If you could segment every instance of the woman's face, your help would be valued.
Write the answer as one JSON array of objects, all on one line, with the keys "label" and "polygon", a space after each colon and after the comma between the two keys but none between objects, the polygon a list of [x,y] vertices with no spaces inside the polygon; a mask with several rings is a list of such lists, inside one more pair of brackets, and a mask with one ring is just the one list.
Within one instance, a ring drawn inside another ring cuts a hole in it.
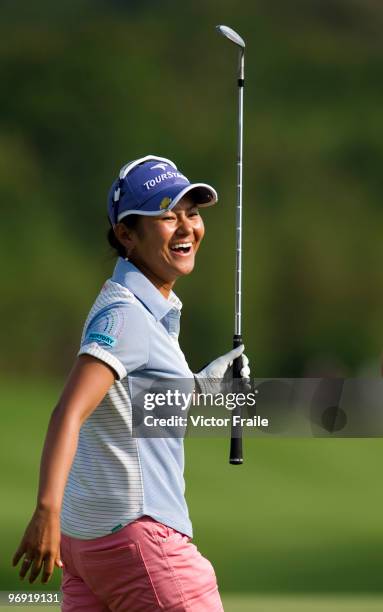
[{"label": "woman's face", "polygon": [[[204,224],[197,207],[187,195],[173,209],[155,217],[141,216],[136,230],[129,230],[125,228],[126,234],[124,238],[116,232],[127,251],[129,259],[135,265],[155,284],[166,297],[177,278],[190,273],[194,269],[195,256],[204,235]],[[120,228],[126,227],[119,223]]]}]

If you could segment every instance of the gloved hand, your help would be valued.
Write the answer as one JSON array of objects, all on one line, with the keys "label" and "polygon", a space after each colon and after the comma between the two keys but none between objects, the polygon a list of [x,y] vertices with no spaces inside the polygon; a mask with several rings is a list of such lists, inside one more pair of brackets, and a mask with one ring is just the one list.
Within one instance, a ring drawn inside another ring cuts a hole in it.
[{"label": "gloved hand", "polygon": [[250,372],[249,361],[246,355],[243,354],[244,348],[243,344],[238,347],[219,357],[207,365],[200,371],[194,375],[198,386],[202,392],[209,393],[217,393],[221,391],[221,383],[226,383],[232,380],[232,370],[233,360],[242,355],[242,367],[240,373],[242,379],[248,380],[250,377]]}]

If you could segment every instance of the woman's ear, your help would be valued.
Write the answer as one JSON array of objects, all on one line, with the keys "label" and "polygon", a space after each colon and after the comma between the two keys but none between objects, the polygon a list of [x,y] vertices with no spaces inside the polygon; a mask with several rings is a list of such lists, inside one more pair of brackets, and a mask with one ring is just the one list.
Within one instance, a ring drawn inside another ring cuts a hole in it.
[{"label": "woman's ear", "polygon": [[130,253],[134,247],[135,243],[135,234],[134,230],[127,228],[125,224],[121,223],[117,223],[114,227],[114,232],[117,239],[125,248],[128,258]]}]

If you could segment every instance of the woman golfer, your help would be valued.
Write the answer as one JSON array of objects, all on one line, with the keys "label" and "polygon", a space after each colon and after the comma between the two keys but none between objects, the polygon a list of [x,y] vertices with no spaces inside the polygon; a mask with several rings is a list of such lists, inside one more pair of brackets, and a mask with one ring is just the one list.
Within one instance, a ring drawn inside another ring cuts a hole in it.
[{"label": "woman golfer", "polygon": [[[178,343],[181,303],[172,290],[177,278],[190,273],[205,230],[198,207],[213,205],[217,200],[215,189],[203,183],[191,184],[170,160],[150,155],[125,165],[109,194],[108,213],[111,226],[109,240],[120,256],[112,276],[104,285],[91,310],[85,324],[79,354],[50,421],[42,457],[37,506],[13,560],[14,566],[22,559],[20,575],[33,582],[41,572],[43,583],[50,578],[55,564],[63,569],[63,612],[146,612],[159,610],[209,612],[222,610],[214,569],[191,542],[192,529],[184,496],[183,438],[132,438],[132,386],[136,377],[151,379],[194,379]],[[197,376],[222,378],[233,360],[243,352],[242,346],[211,363]],[[248,376],[249,370],[245,362],[241,375]]]}]

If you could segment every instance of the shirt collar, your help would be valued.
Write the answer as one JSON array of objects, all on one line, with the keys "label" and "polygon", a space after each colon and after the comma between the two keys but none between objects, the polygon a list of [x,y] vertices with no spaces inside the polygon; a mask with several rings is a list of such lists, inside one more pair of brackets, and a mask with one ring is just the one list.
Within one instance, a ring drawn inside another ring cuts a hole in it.
[{"label": "shirt collar", "polygon": [[149,280],[141,271],[130,262],[120,257],[118,260],[111,280],[120,284],[128,289],[147,307],[157,320],[161,320],[170,310],[174,308],[179,312],[182,307],[182,303],[172,290],[167,300],[161,293]]}]

